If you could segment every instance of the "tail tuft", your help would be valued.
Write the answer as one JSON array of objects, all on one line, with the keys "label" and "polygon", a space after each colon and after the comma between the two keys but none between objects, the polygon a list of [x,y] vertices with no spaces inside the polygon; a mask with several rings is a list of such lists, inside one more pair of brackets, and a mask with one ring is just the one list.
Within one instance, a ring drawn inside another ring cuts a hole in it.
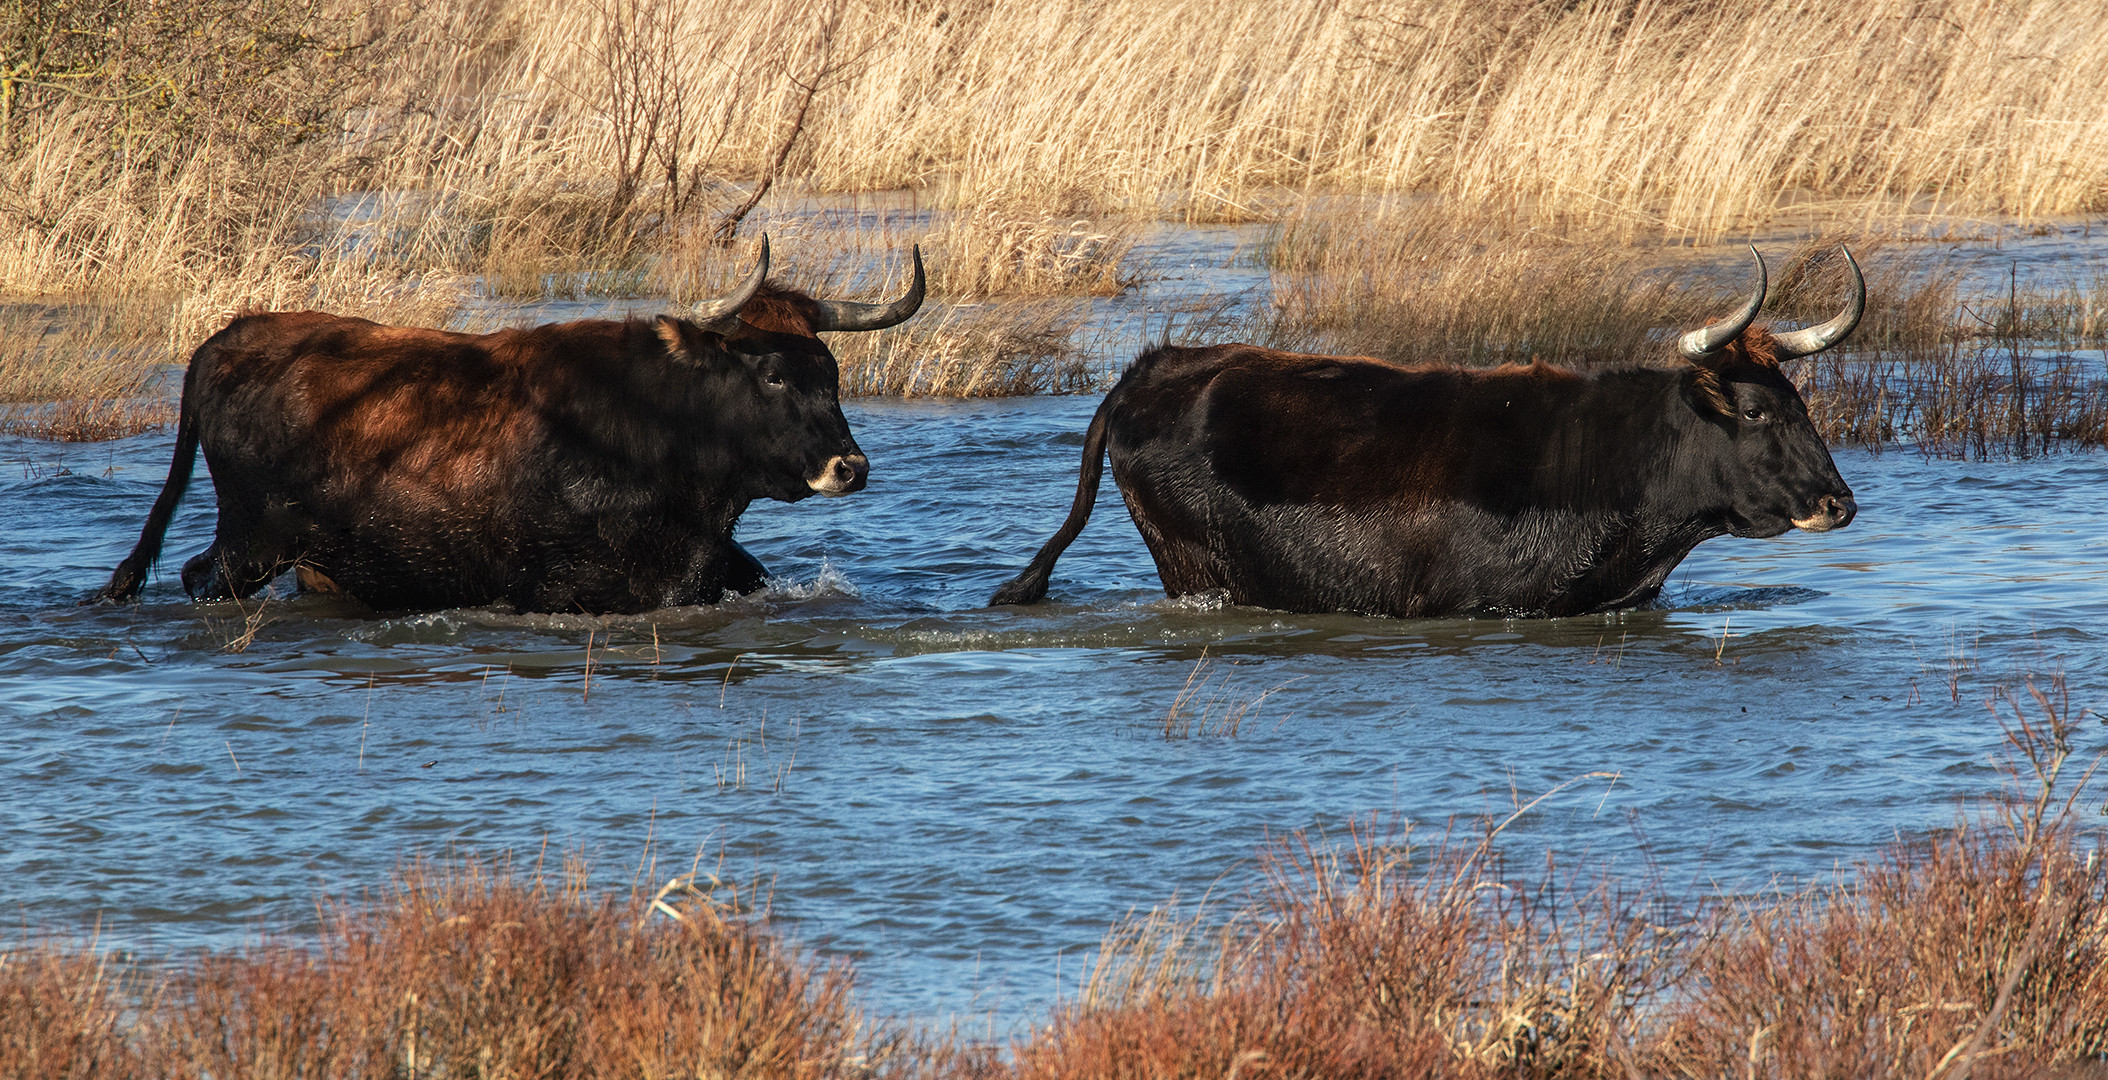
[{"label": "tail tuft", "polygon": [[999,587],[989,601],[989,606],[1028,605],[1037,603],[1043,599],[1048,589],[1049,574],[1035,565]]}]

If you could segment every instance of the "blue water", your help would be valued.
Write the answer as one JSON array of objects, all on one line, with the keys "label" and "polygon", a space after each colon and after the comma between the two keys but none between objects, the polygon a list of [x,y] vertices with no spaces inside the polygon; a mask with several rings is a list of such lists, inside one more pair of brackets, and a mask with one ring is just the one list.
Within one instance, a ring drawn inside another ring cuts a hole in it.
[{"label": "blue water", "polygon": [[1662,609],[1552,622],[1401,621],[1279,613],[1164,600],[1146,551],[1108,483],[1093,522],[1056,570],[1050,604],[1023,612],[978,606],[1049,536],[1069,503],[1091,397],[962,403],[854,402],[847,411],[873,463],[870,489],[850,498],[755,506],[740,536],[780,580],[762,598],[631,618],[544,617],[475,610],[379,619],[316,599],[196,607],[183,598],[173,568],[210,539],[211,502],[203,474],[172,529],[168,563],[135,607],[75,607],[129,548],[166,469],[170,432],[88,447],[0,439],[0,880],[16,924],[82,932],[100,918],[103,943],[176,951],[311,925],[314,897],[376,888],[409,854],[584,852],[610,888],[703,868],[772,887],[772,912],[809,945],[856,960],[873,1010],[1003,1034],[1073,989],[1091,948],[1121,916],[1176,899],[1232,901],[1254,882],[1253,854],[1270,839],[1384,812],[1427,824],[1497,812],[1580,777],[1504,833],[1511,864],[1607,867],[1691,892],[1824,873],[1902,834],[1952,822],[1957,802],[1996,789],[2000,730],[1985,702],[2031,673],[2066,672],[2075,706],[2108,707],[2108,456],[1961,463],[1904,452],[1838,454],[1862,508],[1849,530],[1706,543],[1674,574]]}]

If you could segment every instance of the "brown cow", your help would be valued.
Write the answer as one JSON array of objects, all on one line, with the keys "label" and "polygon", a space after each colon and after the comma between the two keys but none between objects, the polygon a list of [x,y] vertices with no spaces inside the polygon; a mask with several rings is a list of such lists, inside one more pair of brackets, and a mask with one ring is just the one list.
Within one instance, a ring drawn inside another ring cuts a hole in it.
[{"label": "brown cow", "polygon": [[757,266],[732,297],[700,306],[686,318],[579,321],[478,335],[389,326],[311,311],[240,316],[195,350],[186,374],[172,468],[136,546],[95,599],[135,597],[202,448],[215,485],[220,519],[212,546],[184,564],[184,588],[199,600],[248,596],[290,568],[303,588],[342,591],[380,610],[425,609],[505,602],[522,611],[632,612],[716,600],[761,587],[765,571],[733,538],[734,524],[751,501],[855,493],[866,484],[867,466],[838,404],[838,365],[816,332],[873,330],[897,324],[917,311],[925,291],[919,249],[908,294],[888,305],[827,301],[767,283],[768,247],[764,237]]},{"label": "brown cow", "polygon": [[1172,597],[1220,589],[1235,603],[1306,612],[1345,611],[1401,616],[1563,616],[1647,603],[1694,545],[1720,534],[1755,537],[1844,527],[1857,506],[1778,361],[1827,349],[1852,332],[1864,309],[1864,283],[1847,251],[1852,287],[1844,312],[1821,326],[1778,335],[1750,327],[1767,289],[1761,256],[1756,291],[1733,317],[1683,336],[1678,368],[1634,367],[1584,374],[1535,364],[1483,370],[1280,352],[1244,345],[1154,349],[1140,356],[1102,403],[1087,429],[1079,487],[1068,518],[1025,570],[994,593],[993,604],[1030,604],[1044,597],[1054,562],[1087,522],[1108,451],[1116,483]]}]

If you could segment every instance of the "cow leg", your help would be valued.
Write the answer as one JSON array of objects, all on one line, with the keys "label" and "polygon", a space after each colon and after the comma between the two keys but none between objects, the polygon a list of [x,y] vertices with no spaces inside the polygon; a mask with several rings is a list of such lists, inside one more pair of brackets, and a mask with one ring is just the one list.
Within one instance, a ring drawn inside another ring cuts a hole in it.
[{"label": "cow leg", "polygon": [[726,592],[743,595],[755,592],[764,587],[768,576],[764,567],[742,545],[728,539],[717,557],[722,571],[722,587]]},{"label": "cow leg", "polygon": [[284,510],[256,512],[246,505],[233,505],[223,498],[214,542],[203,552],[186,562],[182,577],[187,592],[196,600],[213,601],[247,598],[292,566],[295,546],[291,538],[300,531],[301,521]]},{"label": "cow leg", "polygon": [[764,567],[737,542],[728,538],[718,544],[702,549],[692,560],[685,580],[677,590],[663,600],[667,605],[716,604],[732,596],[752,593],[764,588],[768,576]]},{"label": "cow leg", "polygon": [[217,601],[246,598],[265,586],[290,566],[290,560],[275,558],[259,558],[253,553],[241,558],[230,558],[223,544],[217,542],[186,562],[182,574],[185,589],[194,600]]},{"label": "cow leg", "polygon": [[224,599],[227,595],[218,570],[220,562],[219,546],[217,542],[185,562],[181,576],[186,593],[193,599]]}]

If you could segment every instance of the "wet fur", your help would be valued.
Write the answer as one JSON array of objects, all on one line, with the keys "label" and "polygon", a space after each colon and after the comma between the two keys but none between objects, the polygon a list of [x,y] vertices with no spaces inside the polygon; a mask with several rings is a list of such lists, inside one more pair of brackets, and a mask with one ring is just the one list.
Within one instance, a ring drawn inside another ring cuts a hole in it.
[{"label": "wet fur", "polygon": [[[839,408],[836,362],[810,331],[804,294],[765,286],[735,320],[712,330],[679,320],[584,321],[478,335],[393,327],[315,312],[253,314],[237,318],[195,351],[186,380],[171,475],[136,547],[97,598],[136,596],[201,446],[213,477],[220,512],[216,539],[183,568],[185,588],[200,599],[247,596],[297,563],[303,582],[325,582],[379,609],[424,609],[505,601],[522,610],[620,612],[708,601],[761,586],[765,572],[731,537],[738,518],[753,498],[801,499],[822,462],[858,451]],[[783,393],[760,388],[764,368],[788,381]]]},{"label": "wet fur", "polygon": [[[992,603],[1031,603],[1044,596],[1054,562],[1087,521],[1103,452],[1109,456],[1116,483],[1172,597],[1220,589],[1235,603],[1302,611],[1352,611],[1398,616],[1458,615],[1559,616],[1629,607],[1652,600],[1675,565],[1698,543],[1720,534],[1777,535],[1823,495],[1850,496],[1791,384],[1779,373],[1767,334],[1753,330],[1708,362],[1671,369],[1636,367],[1584,374],[1538,364],[1472,369],[1279,352],[1243,345],[1154,349],[1138,357],[1092,419],[1077,496],[1069,518],[1024,572],[997,591]],[[1765,423],[1744,420],[1750,409],[1767,410]]]}]

